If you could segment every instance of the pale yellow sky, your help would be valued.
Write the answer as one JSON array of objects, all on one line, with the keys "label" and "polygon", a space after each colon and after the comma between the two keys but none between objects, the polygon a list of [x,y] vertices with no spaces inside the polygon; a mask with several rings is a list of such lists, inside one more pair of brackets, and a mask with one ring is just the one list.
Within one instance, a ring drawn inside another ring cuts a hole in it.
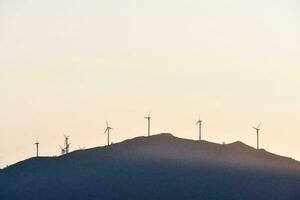
[{"label": "pale yellow sky", "polygon": [[299,56],[300,48],[300,3],[295,0],[253,0],[209,1],[189,0],[185,1],[173,0],[148,1],[144,0],[81,1],[67,0],[54,1],[22,0],[0,0],[0,167],[35,155],[34,141],[38,135],[41,143],[40,150],[41,155],[59,155],[59,144],[63,143],[63,134],[71,134],[71,150],[78,149],[78,146],[92,147],[106,144],[105,127],[105,119],[109,120],[114,129],[112,138],[114,142],[146,134],[146,122],[143,117],[151,110],[153,115],[153,133],[170,132],[179,137],[197,139],[196,121],[200,112],[204,122],[203,131],[204,139],[214,142],[231,142],[239,140],[255,147],[256,139],[252,126],[262,121],[261,146],[269,151],[300,160],[299,137],[300,128],[298,120],[300,116],[299,94],[300,78]]}]

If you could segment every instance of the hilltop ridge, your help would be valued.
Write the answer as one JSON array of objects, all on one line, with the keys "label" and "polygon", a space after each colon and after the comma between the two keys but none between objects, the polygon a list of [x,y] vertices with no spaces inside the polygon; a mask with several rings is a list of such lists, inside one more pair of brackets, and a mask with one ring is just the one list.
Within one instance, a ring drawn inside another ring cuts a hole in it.
[{"label": "hilltop ridge", "polygon": [[180,138],[176,137],[170,133],[160,133],[162,134],[153,135],[149,137],[145,136],[141,136],[125,140],[125,141],[108,146],[98,147],[82,150],[76,150],[66,155],[55,157],[34,157],[20,162],[8,167],[8,170],[19,166],[26,165],[32,162],[36,163],[46,161],[52,162],[73,159],[84,160],[93,155],[99,154],[99,157],[95,161],[101,161],[101,156],[105,156],[105,160],[109,154],[114,154],[115,157],[119,155],[124,159],[122,155],[126,153],[127,156],[146,156],[145,159],[150,157],[154,159],[159,158],[182,160],[188,160],[195,163],[200,162],[216,162],[224,164],[241,165],[253,166],[267,168],[269,167],[279,169],[287,169],[300,170],[300,163],[293,159],[268,152],[263,149],[258,149],[258,150],[239,141],[227,144],[219,144],[203,140],[200,141]]},{"label": "hilltop ridge", "polygon": [[142,199],[151,200],[191,199],[258,200],[289,200],[300,199],[300,163],[292,159],[276,155],[261,149],[258,150],[239,141],[228,144],[218,144],[206,141],[198,141],[179,138],[167,133],[145,137],[138,137],[108,146],[75,151],[59,157],[44,157],[32,158],[22,161],[4,169],[0,174],[0,198],[5,200],[28,199],[32,200],[39,199],[47,200],[54,199],[68,199],[72,200],[87,199],[125,199],[138,200]]}]

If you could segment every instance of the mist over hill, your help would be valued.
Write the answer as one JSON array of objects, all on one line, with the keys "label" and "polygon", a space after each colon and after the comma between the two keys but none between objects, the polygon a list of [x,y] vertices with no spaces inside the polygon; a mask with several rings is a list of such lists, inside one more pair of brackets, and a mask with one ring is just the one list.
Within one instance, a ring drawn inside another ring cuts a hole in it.
[{"label": "mist over hill", "polygon": [[234,200],[300,200],[300,163],[292,159],[276,155],[263,150],[258,150],[239,142],[228,144],[218,144],[205,141],[196,141],[178,138],[168,134],[160,134],[148,137],[139,137],[108,146],[76,151],[59,157],[44,157],[32,158],[22,161],[0,171],[0,198],[5,200],[26,199],[34,200],[39,199],[68,199],[72,200],[87,199],[125,199],[138,200],[142,199],[151,200],[185,199]]}]

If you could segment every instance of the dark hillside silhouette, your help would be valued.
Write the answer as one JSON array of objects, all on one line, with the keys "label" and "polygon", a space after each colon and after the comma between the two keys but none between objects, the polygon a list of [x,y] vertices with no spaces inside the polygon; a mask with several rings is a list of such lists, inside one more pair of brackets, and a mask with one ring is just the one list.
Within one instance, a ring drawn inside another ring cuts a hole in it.
[{"label": "dark hillside silhouette", "polygon": [[0,199],[8,200],[23,199],[33,200],[64,199],[77,200],[100,199],[109,200],[113,199],[148,200],[201,199],[206,200],[300,200],[300,163],[292,159],[272,154],[264,150],[258,150],[239,142],[228,144],[217,144],[205,141],[196,141],[177,138],[169,134],[160,134],[148,137],[140,137],[104,147],[76,151],[59,157],[36,157],[15,164],[0,172]]}]

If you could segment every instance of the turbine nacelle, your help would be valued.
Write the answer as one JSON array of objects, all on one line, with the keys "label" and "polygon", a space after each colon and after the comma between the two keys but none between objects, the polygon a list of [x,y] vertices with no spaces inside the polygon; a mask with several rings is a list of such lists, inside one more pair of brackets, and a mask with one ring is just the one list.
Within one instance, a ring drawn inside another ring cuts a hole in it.
[{"label": "turbine nacelle", "polygon": [[110,127],[108,121],[106,121],[106,124],[107,128],[106,128],[104,133],[108,132],[114,128]]},{"label": "turbine nacelle", "polygon": [[202,123],[202,121],[200,117],[200,113],[197,121],[196,124],[197,126],[197,124],[201,125]]},{"label": "turbine nacelle", "polygon": [[151,118],[150,114],[151,116],[151,112],[149,112],[147,116],[143,118],[150,120]]},{"label": "turbine nacelle", "polygon": [[261,122],[257,127],[253,127],[253,129],[255,129],[258,133],[260,130]]},{"label": "turbine nacelle", "polygon": [[33,144],[37,145],[41,144],[39,142],[39,138],[38,136],[35,143]]},{"label": "turbine nacelle", "polygon": [[196,126],[198,124],[202,124],[202,120],[198,120],[196,123]]},{"label": "turbine nacelle", "polygon": [[104,133],[106,133],[113,129],[114,128],[108,127],[107,127]]}]

